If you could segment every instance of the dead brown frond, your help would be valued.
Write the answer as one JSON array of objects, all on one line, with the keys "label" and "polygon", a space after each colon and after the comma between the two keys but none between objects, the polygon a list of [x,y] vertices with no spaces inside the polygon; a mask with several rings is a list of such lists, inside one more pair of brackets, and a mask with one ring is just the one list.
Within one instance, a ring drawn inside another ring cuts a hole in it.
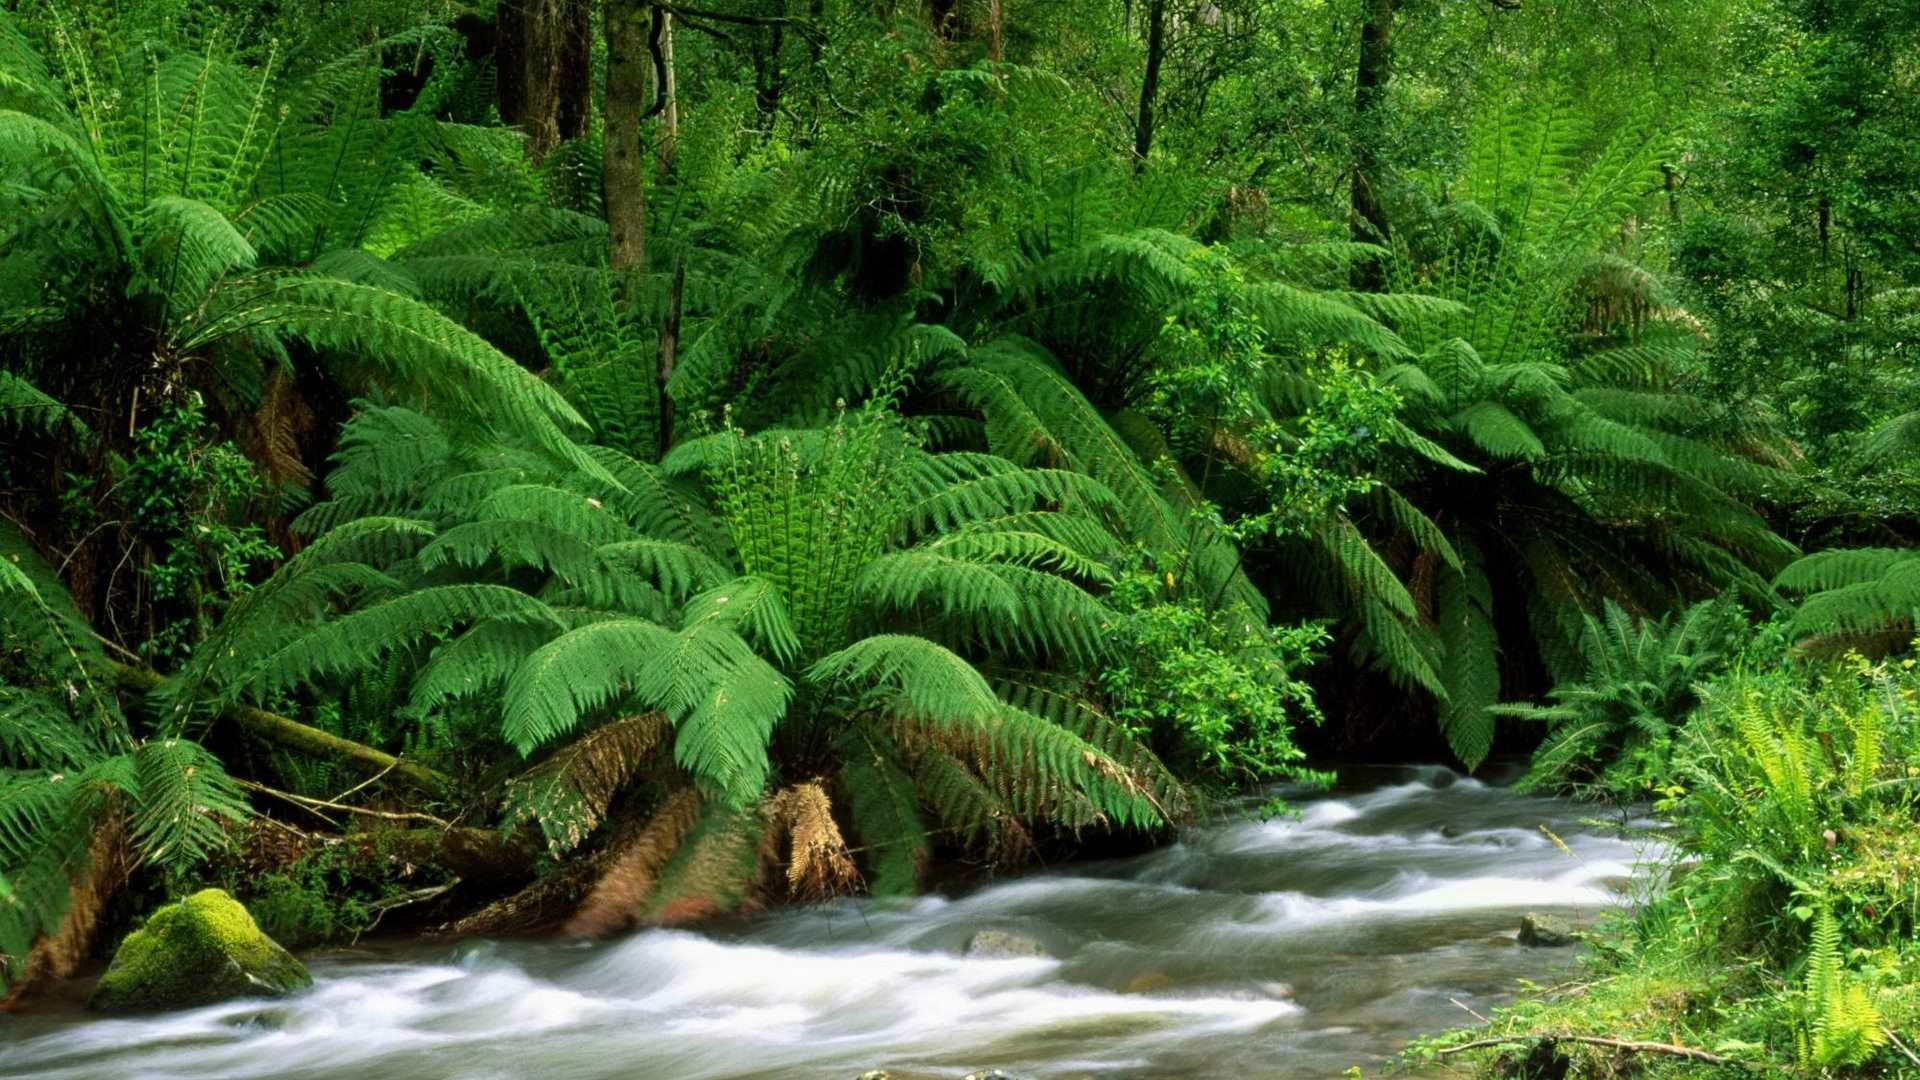
[{"label": "dead brown frond", "polygon": [[788,895],[796,899],[816,901],[854,892],[862,880],[832,813],[832,802],[821,784],[816,781],[788,786],[766,803],[765,814],[768,821],[760,842],[760,860],[764,867],[785,863]]},{"label": "dead brown frond", "polygon": [[630,781],[662,743],[669,727],[663,714],[650,713],[614,720],[575,740],[509,783],[509,799],[538,821],[554,854],[578,847],[602,822],[615,796]]},{"label": "dead brown frond", "polygon": [[305,464],[298,441],[313,431],[315,419],[313,411],[300,393],[296,379],[284,368],[275,368],[266,378],[260,401],[253,416],[252,454],[274,486],[304,486],[311,482],[312,474]]},{"label": "dead brown frond", "polygon": [[739,811],[716,803],[705,806],[697,822],[659,877],[659,885],[645,903],[639,919],[643,924],[658,926],[686,925],[719,916],[755,910],[761,865],[758,842],[764,823],[758,807]]},{"label": "dead brown frond", "polygon": [[562,930],[569,935],[584,937],[603,936],[631,926],[640,907],[654,891],[662,869],[680,846],[699,813],[701,800],[693,788],[684,788],[667,799],[631,841],[621,845],[607,861],[606,867]]},{"label": "dead brown frond", "polygon": [[68,911],[53,932],[36,938],[25,961],[23,977],[0,999],[0,1012],[13,1009],[44,982],[69,977],[90,954],[99,922],[106,905],[125,882],[132,868],[125,818],[116,807],[108,811],[96,827],[87,854],[87,868],[71,884]]}]

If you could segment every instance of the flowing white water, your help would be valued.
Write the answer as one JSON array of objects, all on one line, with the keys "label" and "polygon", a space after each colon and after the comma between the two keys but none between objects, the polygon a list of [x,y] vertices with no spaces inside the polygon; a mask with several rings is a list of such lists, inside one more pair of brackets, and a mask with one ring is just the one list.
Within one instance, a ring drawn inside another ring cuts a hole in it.
[{"label": "flowing white water", "polygon": [[[0,1023],[0,1076],[83,1078],[349,1077],[712,1080],[771,1077],[846,1079],[883,1066],[901,1077],[949,1077],[991,1066],[1044,1078],[1316,1078],[1378,1063],[1412,1036],[1459,1024],[1507,998],[1519,979],[1549,980],[1571,961],[1568,951],[1519,948],[1513,938],[1520,914],[1531,909],[1581,917],[1618,903],[1644,852],[1611,831],[1578,824],[1584,808],[1518,796],[1438,769],[1368,771],[1365,785],[1300,801],[1297,817],[1262,822],[1236,816],[1190,830],[1179,843],[1133,859],[1028,876],[953,899],[931,897],[891,909],[853,902],[778,913],[704,933],[659,930],[598,946],[515,942],[312,957],[316,987],[282,1003],[244,1002],[161,1016],[101,1020],[58,1007]],[[1041,943],[1046,958],[966,957],[966,944],[981,930],[1003,930]]]}]

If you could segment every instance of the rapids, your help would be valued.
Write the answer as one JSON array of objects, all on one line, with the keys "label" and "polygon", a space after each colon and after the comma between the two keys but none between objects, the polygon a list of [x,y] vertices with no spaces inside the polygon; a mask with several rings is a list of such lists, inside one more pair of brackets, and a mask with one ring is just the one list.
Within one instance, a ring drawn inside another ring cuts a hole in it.
[{"label": "rapids", "polygon": [[[1593,809],[1519,795],[1435,768],[1350,770],[1340,790],[1298,798],[1296,815],[1265,821],[1235,813],[1189,830],[1176,844],[1127,860],[1074,865],[892,908],[852,902],[775,913],[704,932],[654,931],[599,945],[534,942],[379,947],[310,957],[316,987],[283,1003],[244,1002],[151,1017],[101,1019],[56,1004],[0,1024],[0,1076],[80,1078],[418,1078],[424,1080],[643,1078],[647,1080],[848,1079],[885,1067],[897,1077],[954,1077],[989,1066],[1048,1080],[1319,1078],[1377,1066],[1411,1037],[1464,1023],[1509,998],[1521,978],[1550,983],[1568,971],[1572,952],[1516,945],[1520,914],[1537,909],[1580,920],[1621,902],[1649,850],[1614,830],[1580,824]],[[968,942],[985,929],[1038,941],[1046,956],[965,956]]]}]

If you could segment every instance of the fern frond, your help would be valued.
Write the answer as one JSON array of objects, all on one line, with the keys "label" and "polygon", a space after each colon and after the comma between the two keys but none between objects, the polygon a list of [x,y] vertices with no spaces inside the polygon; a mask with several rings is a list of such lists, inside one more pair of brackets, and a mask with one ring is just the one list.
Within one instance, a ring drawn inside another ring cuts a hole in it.
[{"label": "fern frond", "polygon": [[266,697],[303,683],[364,670],[390,652],[405,649],[459,627],[496,619],[511,619],[557,626],[560,621],[546,605],[513,588],[488,584],[460,584],[430,587],[377,602],[302,633],[258,662],[226,696],[241,688]]},{"label": "fern frond", "polygon": [[228,777],[219,760],[195,743],[178,737],[146,741],[134,752],[132,765],[136,779],[132,833],[135,842],[147,858],[178,871],[201,863],[230,843],[226,824],[244,820],[248,815],[245,792]]},{"label": "fern frond", "polygon": [[538,648],[511,672],[502,701],[501,736],[523,754],[574,730],[582,715],[618,703],[641,672],[672,646],[674,634],[655,623],[632,619],[595,622],[566,631]]},{"label": "fern frond", "polygon": [[560,855],[577,848],[603,821],[615,795],[631,781],[641,767],[664,741],[669,729],[665,718],[659,714],[649,713],[613,720],[576,739],[509,783],[505,799],[509,822],[531,819],[541,830],[551,854]]},{"label": "fern frond", "polygon": [[912,778],[872,740],[857,735],[846,753],[846,762],[840,775],[848,796],[849,817],[865,853],[871,894],[882,900],[914,894],[932,858],[931,841],[920,813]]},{"label": "fern frond", "polygon": [[1498,638],[1492,622],[1492,591],[1479,562],[1477,551],[1464,552],[1466,567],[1463,573],[1443,575],[1437,584],[1435,619],[1443,652],[1439,672],[1446,695],[1441,707],[1441,728],[1455,754],[1471,768],[1477,767],[1491,749],[1494,726],[1489,710],[1499,697]]}]

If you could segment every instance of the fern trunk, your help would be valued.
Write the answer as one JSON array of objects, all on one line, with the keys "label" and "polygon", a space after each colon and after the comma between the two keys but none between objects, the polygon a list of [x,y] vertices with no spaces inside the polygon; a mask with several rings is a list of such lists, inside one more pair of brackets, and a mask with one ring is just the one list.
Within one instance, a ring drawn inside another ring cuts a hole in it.
[{"label": "fern trunk", "polygon": [[1165,51],[1165,0],[1153,0],[1149,13],[1147,55],[1136,124],[1135,157],[1134,167],[1137,174],[1144,168],[1152,146],[1160,72]]}]

